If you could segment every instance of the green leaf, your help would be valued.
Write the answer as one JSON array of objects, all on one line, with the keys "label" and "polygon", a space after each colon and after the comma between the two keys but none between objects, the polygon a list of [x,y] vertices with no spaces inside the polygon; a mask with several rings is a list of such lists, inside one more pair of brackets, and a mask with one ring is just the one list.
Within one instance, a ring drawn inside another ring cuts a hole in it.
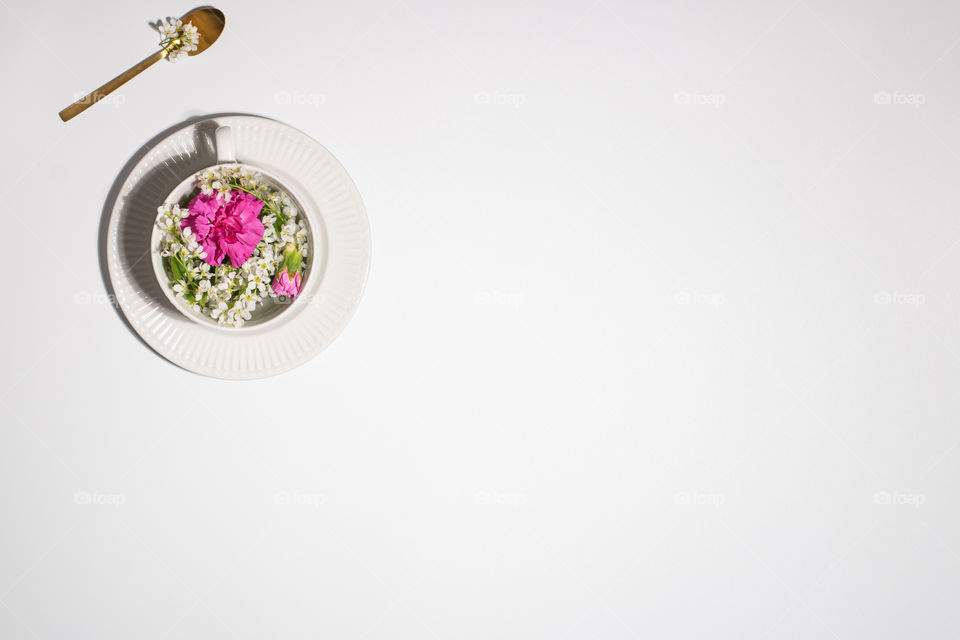
[{"label": "green leaf", "polygon": [[285,261],[286,266],[289,274],[292,275],[298,271],[299,271],[302,263],[302,255],[297,251],[295,250],[290,252]]},{"label": "green leaf", "polygon": [[185,280],[185,267],[182,261],[176,254],[169,256],[169,264],[174,281]]}]

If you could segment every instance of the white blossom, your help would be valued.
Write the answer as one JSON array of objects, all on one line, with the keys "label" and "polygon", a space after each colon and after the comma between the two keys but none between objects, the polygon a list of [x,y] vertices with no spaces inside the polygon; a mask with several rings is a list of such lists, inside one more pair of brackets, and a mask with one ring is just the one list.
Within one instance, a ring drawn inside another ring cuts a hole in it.
[{"label": "white blossom", "polygon": [[197,27],[189,23],[184,24],[181,19],[167,18],[160,21],[157,27],[161,37],[160,45],[167,50],[167,59],[172,62],[176,62],[186,57],[192,52],[197,51],[200,37]]},{"label": "white blossom", "polygon": [[[238,189],[249,192],[265,203],[260,215],[265,231],[252,256],[237,269],[226,258],[221,265],[211,266],[194,230],[188,225],[184,227],[182,221],[190,215],[186,205],[193,196],[181,203],[167,203],[158,207],[156,225],[160,232],[159,250],[169,273],[178,273],[179,279],[170,283],[178,303],[225,326],[239,327],[254,318],[258,309],[266,299],[277,297],[272,288],[272,282],[283,260],[283,246],[292,241],[303,256],[308,256],[309,236],[304,221],[300,220],[292,199],[258,174],[247,169],[235,166],[223,166],[202,172],[195,177],[197,191],[229,201],[231,191]],[[167,31],[160,31],[166,37],[178,30],[188,35],[185,26],[173,20],[165,23]],[[178,271],[174,271],[170,260],[173,256],[178,259]],[[279,235],[275,226],[279,218],[283,223]],[[304,261],[304,270],[310,262]]]}]

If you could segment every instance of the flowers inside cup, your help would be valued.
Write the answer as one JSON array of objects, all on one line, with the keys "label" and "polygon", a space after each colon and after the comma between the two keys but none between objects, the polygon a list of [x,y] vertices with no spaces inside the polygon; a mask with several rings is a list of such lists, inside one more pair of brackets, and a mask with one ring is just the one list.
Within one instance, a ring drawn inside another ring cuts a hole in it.
[{"label": "flowers inside cup", "polygon": [[293,200],[258,174],[242,167],[220,166],[203,172],[196,177],[199,190],[187,201],[159,206],[157,224],[161,236],[159,250],[163,265],[176,299],[195,313],[207,316],[221,325],[239,327],[254,317],[268,299],[295,298],[301,291],[310,248],[308,231]]}]

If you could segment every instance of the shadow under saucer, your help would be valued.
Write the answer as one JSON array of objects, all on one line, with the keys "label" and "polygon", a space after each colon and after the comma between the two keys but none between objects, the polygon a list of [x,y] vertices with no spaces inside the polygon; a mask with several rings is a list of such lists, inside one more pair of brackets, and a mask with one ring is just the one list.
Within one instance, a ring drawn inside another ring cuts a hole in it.
[{"label": "shadow under saucer", "polygon": [[[173,189],[191,175],[217,162],[215,132],[218,127],[216,118],[238,115],[255,115],[240,113],[219,113],[192,117],[165,129],[149,140],[128,160],[113,183],[103,207],[99,224],[98,243],[99,265],[104,286],[116,311],[129,331],[143,344],[150,346],[134,329],[116,302],[116,293],[110,278],[108,259],[108,235],[111,219],[116,208],[120,265],[130,275],[139,291],[152,302],[166,309],[177,312],[161,289],[153,270],[150,242],[158,208]],[[180,146],[178,154],[166,157],[155,167],[144,173],[122,201],[117,201],[124,186],[139,164],[158,144],[171,135],[192,125],[191,133],[194,144]]]}]

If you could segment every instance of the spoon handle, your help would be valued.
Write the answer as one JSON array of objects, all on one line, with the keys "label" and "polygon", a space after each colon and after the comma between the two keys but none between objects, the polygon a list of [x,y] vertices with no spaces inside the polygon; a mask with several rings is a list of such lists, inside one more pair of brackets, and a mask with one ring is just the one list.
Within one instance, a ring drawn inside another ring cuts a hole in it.
[{"label": "spoon handle", "polygon": [[166,49],[161,49],[116,77],[59,112],[60,118],[65,122],[71,119],[85,110],[155,63],[163,58],[167,53]]}]

